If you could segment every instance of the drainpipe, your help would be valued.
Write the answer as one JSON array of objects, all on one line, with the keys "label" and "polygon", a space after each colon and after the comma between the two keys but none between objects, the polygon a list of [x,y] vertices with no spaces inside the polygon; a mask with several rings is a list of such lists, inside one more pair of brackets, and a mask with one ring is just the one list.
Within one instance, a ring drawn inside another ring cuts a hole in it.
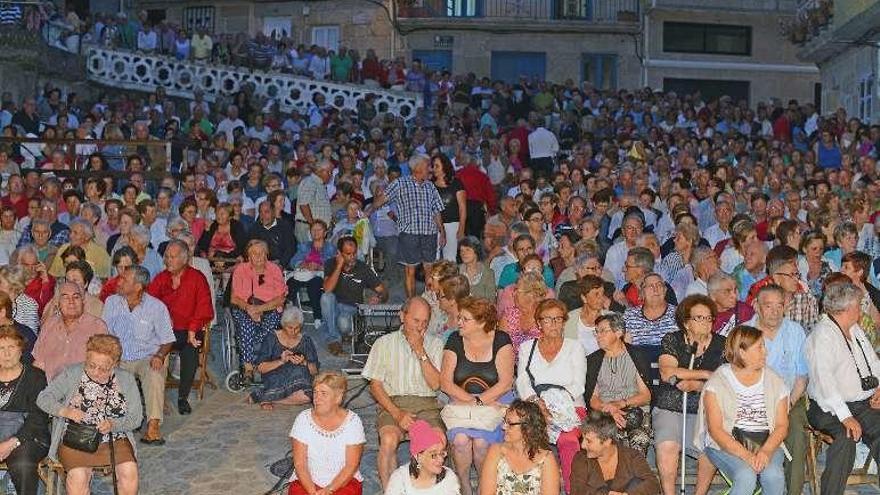
[{"label": "drainpipe", "polygon": [[642,87],[648,87],[648,67],[651,55],[650,52],[650,13],[656,6],[657,0],[652,0],[649,8],[647,8],[643,15],[643,56],[642,79]]}]

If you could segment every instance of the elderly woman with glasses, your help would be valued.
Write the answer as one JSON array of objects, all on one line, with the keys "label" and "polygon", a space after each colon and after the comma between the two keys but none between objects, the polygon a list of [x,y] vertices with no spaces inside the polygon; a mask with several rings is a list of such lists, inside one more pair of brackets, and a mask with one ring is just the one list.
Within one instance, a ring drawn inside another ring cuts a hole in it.
[{"label": "elderly woman with glasses", "polygon": [[[697,414],[701,391],[706,381],[723,362],[725,338],[712,332],[712,323],[716,315],[716,306],[710,298],[700,295],[692,295],[684,299],[676,310],[675,318],[680,330],[668,334],[662,338],[659,362],[661,383],[655,390],[656,397],[652,417],[657,455],[657,464],[664,493],[674,493],[676,474],[678,470],[680,449],[688,447],[681,444],[683,419],[686,423],[686,438],[694,438],[692,433],[697,423]],[[696,494],[703,495],[707,494],[714,472],[714,467],[703,453],[698,460]],[[686,410],[682,410],[685,391],[687,395]]]},{"label": "elderly woman with glasses", "polygon": [[625,327],[622,317],[614,312],[598,316],[594,332],[600,348],[587,357],[587,371],[584,396],[591,410],[600,412],[610,415],[617,427],[616,439],[645,456],[653,436],[650,425],[649,410],[651,395],[648,385],[651,381],[650,376],[650,363],[639,350],[624,342]]},{"label": "elderly woman with glasses", "polygon": [[447,443],[445,435],[441,430],[433,427],[426,421],[417,420],[409,427],[410,451],[410,461],[393,472],[384,493],[388,495],[407,495],[412,494],[435,495],[447,495],[458,494],[460,490],[459,482],[453,471],[444,465],[447,454]]},{"label": "elderly woman with glasses", "polygon": [[250,398],[252,402],[259,403],[263,410],[272,410],[274,404],[302,405],[311,402],[312,394],[312,383],[319,370],[320,365],[316,349],[310,337],[302,334],[303,312],[295,306],[288,306],[281,315],[281,328],[266,335],[257,352],[257,369],[263,378],[260,387],[252,392]]},{"label": "elderly woman with glasses", "polygon": [[239,337],[239,345],[246,376],[252,377],[256,361],[256,352],[265,337],[280,326],[280,319],[287,293],[287,288],[281,268],[274,263],[268,261],[268,245],[262,240],[250,240],[245,251],[246,261],[237,265],[232,275],[232,292],[231,296],[232,314]]},{"label": "elderly woman with glasses", "polygon": [[[111,448],[113,451],[120,495],[137,495],[139,480],[133,431],[141,424],[143,414],[139,389],[134,376],[118,366],[123,349],[117,337],[104,334],[91,336],[86,345],[85,363],[72,365],[56,376],[37,398],[38,407],[56,419],[53,424],[48,457],[61,463],[66,472],[66,493],[73,495],[89,495],[93,468],[111,464]],[[73,423],[95,427],[99,433],[99,446],[96,452],[79,451],[80,445],[65,440],[65,430]]]},{"label": "elderly woman with glasses", "polygon": [[578,450],[578,437],[577,426],[586,414],[586,406],[584,398],[585,378],[587,374],[587,361],[582,347],[576,339],[565,338],[563,331],[567,317],[567,309],[563,303],[554,299],[546,299],[539,303],[535,311],[535,316],[540,333],[539,337],[525,342],[520,346],[516,384],[519,397],[538,403],[551,429],[551,442],[557,445],[566,492],[570,490],[569,480],[572,459]]},{"label": "elderly woman with glasses", "polygon": [[40,261],[50,267],[59,247],[51,243],[51,227],[49,223],[41,219],[34,219],[31,223],[31,230],[33,238],[33,244],[37,252]]},{"label": "elderly woman with glasses", "polygon": [[49,275],[47,265],[40,261],[36,248],[32,243],[18,248],[12,252],[9,261],[9,265],[24,267],[27,281],[23,292],[34,299],[38,304],[41,315],[46,305],[53,298],[55,291],[55,281],[53,277]]},{"label": "elderly woman with glasses", "polygon": [[137,264],[138,260],[137,256],[130,246],[123,246],[115,252],[112,258],[113,276],[102,285],[99,297],[103,303],[109,297],[117,293],[120,276],[130,267]]},{"label": "elderly woman with glasses", "polygon": [[[502,406],[510,403],[513,399],[511,388],[514,378],[514,358],[510,337],[497,328],[497,316],[493,303],[485,299],[469,297],[459,302],[459,331],[450,335],[444,348],[440,374],[441,390],[449,396],[452,404],[462,406]],[[452,442],[454,467],[461,483],[463,495],[471,495],[470,475],[471,465],[475,466],[478,473],[483,469],[486,452],[491,444],[502,440],[500,426],[490,429],[483,429],[448,423],[445,419],[448,429],[447,436]]]}]

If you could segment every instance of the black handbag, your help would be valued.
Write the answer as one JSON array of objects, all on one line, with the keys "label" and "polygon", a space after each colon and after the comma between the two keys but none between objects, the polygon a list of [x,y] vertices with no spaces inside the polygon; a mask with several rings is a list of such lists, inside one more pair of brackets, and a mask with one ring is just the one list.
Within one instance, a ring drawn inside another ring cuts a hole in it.
[{"label": "black handbag", "polygon": [[102,436],[95,426],[68,421],[62,441],[64,446],[80,451],[90,453],[95,453],[98,449]]},{"label": "black handbag", "polygon": [[731,433],[733,438],[742,445],[750,452],[754,454],[760,450],[769,437],[769,431],[748,431],[735,427],[734,427]]},{"label": "black handbag", "polygon": [[[95,453],[98,449],[103,436],[98,430],[96,426],[73,422],[68,420],[62,440],[62,444],[67,447],[80,451],[88,453]],[[109,382],[104,386],[108,395],[108,399],[105,408],[105,415],[109,406],[109,393],[113,378],[112,376]],[[112,435],[110,444],[112,444]]]}]

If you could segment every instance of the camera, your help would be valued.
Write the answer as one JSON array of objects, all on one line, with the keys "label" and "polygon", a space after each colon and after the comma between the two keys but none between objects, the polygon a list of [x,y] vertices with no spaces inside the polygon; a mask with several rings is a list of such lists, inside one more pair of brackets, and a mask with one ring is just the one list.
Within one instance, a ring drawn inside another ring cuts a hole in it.
[{"label": "camera", "polygon": [[861,380],[861,386],[863,391],[871,391],[877,388],[880,383],[875,375],[870,375],[865,377],[861,377],[860,382]]}]

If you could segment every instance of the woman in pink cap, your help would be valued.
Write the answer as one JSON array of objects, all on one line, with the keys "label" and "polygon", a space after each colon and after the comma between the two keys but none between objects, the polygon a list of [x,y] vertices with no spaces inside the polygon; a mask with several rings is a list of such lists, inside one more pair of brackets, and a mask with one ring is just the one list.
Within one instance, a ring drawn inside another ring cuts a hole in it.
[{"label": "woman in pink cap", "polygon": [[452,470],[443,465],[447,454],[445,433],[423,420],[416,420],[409,428],[410,447],[411,455],[410,462],[394,471],[389,480],[385,495],[457,495],[461,492],[458,478]]}]

